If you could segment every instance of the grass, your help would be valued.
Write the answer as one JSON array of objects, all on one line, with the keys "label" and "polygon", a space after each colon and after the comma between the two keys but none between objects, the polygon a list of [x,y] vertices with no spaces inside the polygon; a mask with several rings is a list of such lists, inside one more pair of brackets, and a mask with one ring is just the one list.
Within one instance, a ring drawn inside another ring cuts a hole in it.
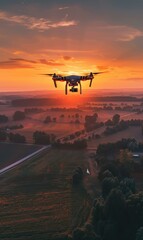
[{"label": "grass", "polygon": [[89,214],[91,203],[88,195],[82,186],[75,188],[72,187],[71,181],[72,173],[77,166],[81,166],[85,172],[87,168],[86,153],[83,151],[51,150],[46,155],[36,160],[32,160],[7,173],[0,178],[0,192],[1,196],[0,201],[0,211],[1,215],[0,228],[0,239],[6,239],[13,240],[17,239],[21,240],[28,239],[32,240],[43,239],[49,239],[53,240],[65,233],[70,233],[75,226],[81,226],[86,220]]}]

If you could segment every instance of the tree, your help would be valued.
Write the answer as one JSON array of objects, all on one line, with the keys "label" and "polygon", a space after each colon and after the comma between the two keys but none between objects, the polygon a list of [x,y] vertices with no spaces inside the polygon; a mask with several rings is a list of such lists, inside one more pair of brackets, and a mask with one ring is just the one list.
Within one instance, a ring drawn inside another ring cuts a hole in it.
[{"label": "tree", "polygon": [[25,136],[21,135],[17,133],[16,134],[12,133],[8,133],[10,134],[8,136],[10,141],[14,143],[26,143],[26,139]]},{"label": "tree", "polygon": [[131,230],[131,234],[135,234],[138,229],[143,226],[143,192],[138,192],[140,193],[130,195],[127,200],[126,202],[127,206],[127,213]]},{"label": "tree", "polygon": [[135,193],[136,192],[136,188],[134,179],[130,178],[124,178],[124,179],[120,181],[120,189],[121,189],[123,194],[127,197],[130,195]]},{"label": "tree", "polygon": [[79,114],[77,112],[75,115],[75,118],[79,118]]},{"label": "tree", "polygon": [[117,178],[118,177],[105,177],[102,182],[102,195],[105,200],[108,196],[111,190],[118,187],[119,186],[119,182]]},{"label": "tree", "polygon": [[57,118],[55,116],[53,119],[53,122],[56,122],[57,120]]},{"label": "tree", "polygon": [[15,121],[24,120],[25,118],[25,112],[20,111],[16,111],[13,116],[13,120]]},{"label": "tree", "polygon": [[120,119],[120,115],[119,114],[115,114],[112,119],[114,125],[117,125],[119,123]]},{"label": "tree", "polygon": [[47,145],[50,144],[51,140],[50,142],[50,135],[47,134],[47,133],[40,131],[35,131],[33,134],[34,143],[37,144]]},{"label": "tree", "polygon": [[140,227],[137,231],[136,236],[136,240],[143,240],[143,227]]},{"label": "tree", "polygon": [[81,168],[82,167],[77,167],[74,172],[72,177],[72,181],[73,185],[78,185],[80,182],[81,184],[81,182],[83,178],[83,172]]},{"label": "tree", "polygon": [[8,122],[8,117],[4,115],[0,115],[0,123],[4,123]]},{"label": "tree", "polygon": [[118,189],[112,189],[112,190],[109,195],[105,203],[105,207],[104,212],[105,210],[105,216],[108,217],[109,220],[115,223],[115,221],[118,225],[118,227],[120,226],[124,227],[124,223],[126,223],[127,217],[126,206],[126,202],[124,196],[120,190]]},{"label": "tree", "polygon": [[105,123],[106,126],[113,126],[113,123],[111,119],[108,119]]},{"label": "tree", "polygon": [[47,116],[45,120],[44,119],[44,123],[50,123],[52,121],[50,116]]},{"label": "tree", "polygon": [[7,135],[5,131],[0,131],[0,140],[1,142],[6,141],[7,137]]}]

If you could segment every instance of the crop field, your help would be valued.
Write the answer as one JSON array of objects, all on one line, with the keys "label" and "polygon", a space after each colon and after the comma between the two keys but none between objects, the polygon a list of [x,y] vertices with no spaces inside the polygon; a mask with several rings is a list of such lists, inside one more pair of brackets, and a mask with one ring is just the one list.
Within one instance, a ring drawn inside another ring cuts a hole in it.
[{"label": "crop field", "polygon": [[23,240],[28,239],[32,240],[43,239],[47,240],[48,239],[55,240],[59,235],[62,236],[66,233],[70,233],[75,226],[81,226],[85,221],[88,218],[91,205],[91,201],[83,186],[77,187],[72,187],[71,180],[74,169],[78,166],[82,167],[82,168],[85,173],[88,165],[86,152],[82,151],[55,150],[51,149],[46,155],[38,159],[29,161],[24,163],[20,166],[0,177],[0,211],[1,215],[0,224],[0,239],[7,240],[5,239],[14,240]]},{"label": "crop field", "polygon": [[124,130],[111,135],[106,136],[102,135],[100,139],[96,139],[88,141],[88,147],[91,148],[95,148],[100,144],[110,142],[115,142],[121,140],[123,138],[134,138],[139,142],[143,142],[143,137],[141,127],[129,127],[129,129]]},{"label": "crop field", "polygon": [[0,169],[1,169],[19,160],[24,157],[25,157],[41,148],[41,146],[32,145],[18,144],[12,144],[4,143],[0,143]]}]

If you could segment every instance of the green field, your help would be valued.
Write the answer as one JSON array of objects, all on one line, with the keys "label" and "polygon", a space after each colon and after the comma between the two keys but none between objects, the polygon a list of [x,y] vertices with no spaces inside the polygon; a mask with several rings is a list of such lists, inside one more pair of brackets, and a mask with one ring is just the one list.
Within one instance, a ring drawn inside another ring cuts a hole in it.
[{"label": "green field", "polygon": [[65,233],[70,233],[75,226],[81,226],[88,217],[91,205],[91,201],[83,186],[72,188],[71,179],[73,171],[77,166],[81,166],[84,171],[86,171],[88,165],[86,152],[82,151],[55,150],[51,149],[46,155],[38,159],[29,161],[24,163],[20,166],[0,177],[0,223],[0,239],[20,240],[31,239],[29,240],[46,239],[58,239],[59,236]]}]

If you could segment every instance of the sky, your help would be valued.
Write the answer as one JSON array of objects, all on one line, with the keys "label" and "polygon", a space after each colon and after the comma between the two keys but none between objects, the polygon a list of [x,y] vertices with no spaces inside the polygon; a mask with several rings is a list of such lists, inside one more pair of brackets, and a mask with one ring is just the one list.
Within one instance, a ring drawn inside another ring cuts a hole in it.
[{"label": "sky", "polygon": [[[0,0],[0,91],[54,90],[54,86],[50,77],[41,76],[44,73],[58,73],[66,75],[75,74],[81,75],[94,71],[105,71],[105,73],[95,77],[93,85],[93,89],[119,89],[119,92],[126,88],[143,88],[143,7],[143,0],[43,0]],[[83,88],[88,89],[89,82],[83,82]],[[59,89],[64,89],[63,83],[59,83]]]}]

